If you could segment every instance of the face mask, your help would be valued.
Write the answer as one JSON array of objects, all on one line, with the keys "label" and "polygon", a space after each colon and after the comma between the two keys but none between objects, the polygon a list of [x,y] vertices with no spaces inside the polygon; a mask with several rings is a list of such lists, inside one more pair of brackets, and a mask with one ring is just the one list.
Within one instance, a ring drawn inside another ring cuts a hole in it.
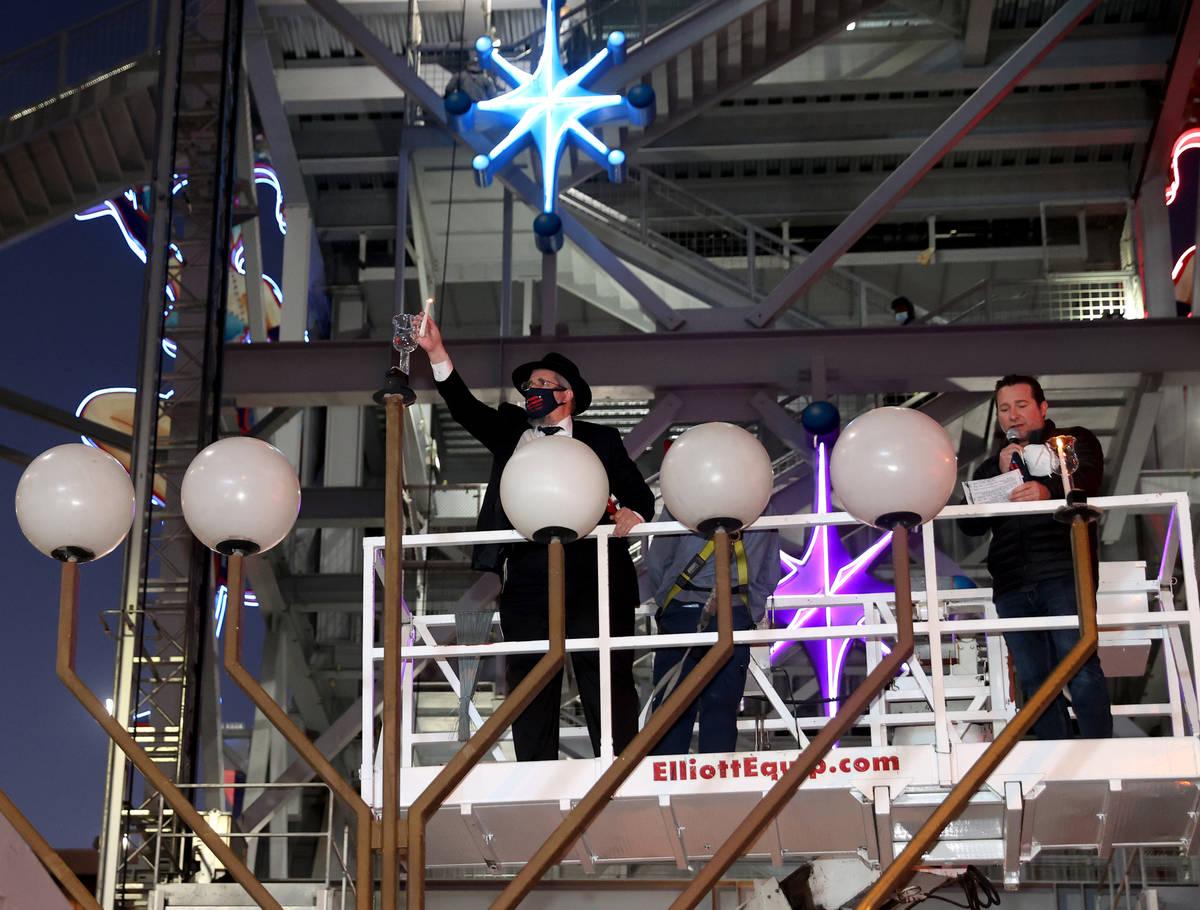
[{"label": "face mask", "polygon": [[533,388],[523,392],[527,414],[530,418],[537,419],[547,416],[560,405],[555,399],[555,393],[567,390],[559,387],[551,388]]},{"label": "face mask", "polygon": [[897,323],[904,324],[907,320],[907,313],[903,311],[895,312],[895,320]]}]

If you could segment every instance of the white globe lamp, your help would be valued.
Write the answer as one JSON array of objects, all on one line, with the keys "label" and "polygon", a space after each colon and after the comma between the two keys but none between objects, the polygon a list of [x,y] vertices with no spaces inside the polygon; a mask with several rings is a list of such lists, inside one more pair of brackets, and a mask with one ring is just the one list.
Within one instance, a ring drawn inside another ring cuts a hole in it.
[{"label": "white globe lamp", "polygon": [[945,506],[957,481],[957,459],[953,443],[943,427],[925,414],[908,408],[884,407],[867,412],[853,420],[842,432],[833,450],[830,461],[830,480],[835,495],[846,511],[863,523],[882,528],[913,527],[930,520]]},{"label": "white globe lamp", "polygon": [[45,451],[30,463],[19,480],[15,496],[15,507],[19,525],[26,538],[42,553],[64,562],[86,562],[106,555],[119,545],[131,527],[135,506],[134,490],[128,474],[114,457],[97,448],[76,443],[57,446]]},{"label": "white globe lamp", "polygon": [[516,530],[528,539],[544,543],[556,537],[565,543],[585,536],[593,530],[603,515],[609,495],[607,474],[599,458],[586,444],[570,437],[543,436],[518,448],[507,462],[500,480],[500,498],[503,509]]},{"label": "white globe lamp", "polygon": [[185,473],[181,489],[181,503],[185,520],[198,539],[211,549],[226,555],[249,555],[267,550],[279,543],[294,525],[300,507],[300,485],[296,473],[284,455],[272,445],[253,437],[235,436],[220,440],[208,446],[195,457]]},{"label": "white globe lamp", "polygon": [[762,444],[749,432],[730,423],[712,422],[692,427],[674,441],[663,460],[660,473],[661,491],[668,510],[681,523],[706,536],[721,528],[730,533],[756,520],[766,506],[772,493],[773,475],[769,456]]}]

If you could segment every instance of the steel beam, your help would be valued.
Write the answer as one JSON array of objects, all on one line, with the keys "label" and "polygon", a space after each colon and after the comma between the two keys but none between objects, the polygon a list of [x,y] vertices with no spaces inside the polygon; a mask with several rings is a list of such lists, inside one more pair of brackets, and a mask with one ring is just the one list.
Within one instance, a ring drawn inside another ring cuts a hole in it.
[{"label": "steel beam", "polygon": [[1099,0],[1070,0],[1019,48],[911,155],[880,184],[748,317],[750,324],[760,328],[769,324],[797,301],[835,264],[837,259],[865,233],[949,151],[1011,91],[1027,72],[1035,67],[1071,29],[1098,5]]},{"label": "steel beam", "polygon": [[290,421],[298,412],[298,408],[273,408],[252,426],[247,435],[257,438],[267,438],[271,436],[284,425]]},{"label": "steel beam", "polygon": [[625,435],[624,443],[626,450],[630,457],[635,459],[676,420],[684,401],[675,393],[667,393],[635,427]]},{"label": "steel beam", "polygon": [[[1159,391],[1139,391],[1132,414],[1132,424],[1127,433],[1124,446],[1117,465],[1117,475],[1109,495],[1124,495],[1136,492],[1135,488],[1153,436],[1164,394]],[[1106,547],[1119,541],[1125,526],[1128,513],[1122,510],[1108,513],[1104,521],[1101,532],[1101,541]]]},{"label": "steel beam", "polygon": [[0,459],[16,465],[23,469],[33,461],[33,457],[19,450],[4,445],[0,445]]},{"label": "steel beam", "polygon": [[995,0],[970,0],[967,13],[965,33],[963,37],[963,65],[971,67],[984,65],[987,61],[988,46],[991,29],[991,23]]},{"label": "steel beam", "polygon": [[261,125],[271,151],[272,162],[289,205],[308,205],[308,198],[290,128],[281,98],[270,51],[268,34],[263,28],[255,0],[248,0],[246,7],[246,30],[244,40],[243,64],[247,74]]},{"label": "steel beam", "polygon": [[441,98],[415,71],[396,55],[341,3],[334,0],[307,0],[308,4],[349,40],[366,58],[391,79],[428,113],[442,123],[446,122],[445,109]]},{"label": "steel beam", "polygon": [[[794,415],[778,404],[774,397],[762,391],[758,391],[751,397],[751,404],[758,413],[766,426],[773,434],[809,463],[813,463],[813,436],[804,429]],[[814,394],[814,398],[824,398]]]},{"label": "steel beam", "polygon": [[1146,176],[1136,203],[1136,215],[1138,267],[1141,276],[1145,311],[1152,318],[1174,318],[1176,310],[1174,285],[1171,276],[1173,266],[1171,228],[1168,211],[1164,200],[1167,181],[1162,172]]},{"label": "steel beam", "polygon": [[0,388],[0,408],[11,410],[72,432],[88,436],[95,440],[119,447],[128,452],[134,443],[129,435],[109,427],[81,417],[10,389]]},{"label": "steel beam", "polygon": [[[1013,371],[1044,374],[1049,363],[1057,374],[1164,373],[1165,386],[1196,381],[1196,351],[1200,349],[1200,322],[1172,320],[1101,321],[993,326],[963,326],[781,331],[712,335],[702,334],[563,337],[554,340],[554,347],[577,363],[594,386],[614,387],[610,395],[627,388],[808,390],[809,380],[796,369],[818,352],[826,358],[829,394],[886,391],[962,391],[965,378],[991,379]],[[234,345],[226,352],[224,393],[240,406],[296,406],[367,403],[378,383],[379,365],[387,363],[387,340],[345,340],[308,344]],[[546,342],[537,338],[511,338],[501,347],[491,338],[454,341],[455,366],[477,393],[496,389],[497,377],[544,353]],[[427,362],[413,358],[412,386],[431,400],[433,385]]]}]

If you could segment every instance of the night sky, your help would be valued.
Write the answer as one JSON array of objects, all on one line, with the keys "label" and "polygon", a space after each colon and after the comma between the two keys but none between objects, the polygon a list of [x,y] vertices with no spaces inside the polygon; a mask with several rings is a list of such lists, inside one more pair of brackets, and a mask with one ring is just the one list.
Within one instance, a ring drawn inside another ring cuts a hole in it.
[{"label": "night sky", "polygon": [[[100,728],[58,681],[54,672],[59,565],[34,550],[20,534],[11,503],[22,468],[0,461],[0,570],[9,584],[0,603],[0,676],[7,690],[0,707],[0,785],[55,847],[88,847],[99,832],[104,790],[106,739]],[[87,393],[101,387],[135,385],[143,270],[106,218],[102,222],[60,224],[0,250],[0,273],[5,276],[4,310],[9,321],[0,335],[0,385],[72,412]],[[118,605],[123,548],[82,569],[78,668],[83,679],[103,699],[112,689],[113,645],[101,626],[100,613]],[[0,57],[114,5],[93,0],[57,0],[52,4],[19,4],[6,11],[4,30],[0,30]],[[51,446],[80,440],[67,432],[10,411],[0,410],[0,442],[32,456]]]}]

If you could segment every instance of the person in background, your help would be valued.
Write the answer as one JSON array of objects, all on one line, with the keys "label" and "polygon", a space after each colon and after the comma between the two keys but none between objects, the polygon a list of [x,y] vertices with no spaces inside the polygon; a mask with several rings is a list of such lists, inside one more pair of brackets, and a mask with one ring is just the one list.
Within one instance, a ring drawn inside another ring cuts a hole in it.
[{"label": "person in background", "polygon": [[[716,576],[712,541],[695,533],[683,535],[655,535],[645,559],[657,608],[656,619],[659,634],[674,634],[716,630],[714,585]],[[738,709],[744,692],[750,656],[750,645],[736,645],[732,656],[655,747],[653,754],[687,754],[698,717],[699,721],[699,752],[733,752],[736,746]],[[731,536],[731,567],[733,630],[738,631],[754,628],[765,616],[766,602],[780,580],[779,533],[773,530],[739,532]],[[655,651],[653,664],[654,704],[655,709],[703,657],[707,647],[660,648]],[[664,508],[658,520],[669,521],[675,518]]]},{"label": "person in background", "polygon": [[904,296],[899,296],[892,301],[891,306],[898,324],[902,325],[906,325],[915,321],[916,317],[914,306],[910,300]]}]

